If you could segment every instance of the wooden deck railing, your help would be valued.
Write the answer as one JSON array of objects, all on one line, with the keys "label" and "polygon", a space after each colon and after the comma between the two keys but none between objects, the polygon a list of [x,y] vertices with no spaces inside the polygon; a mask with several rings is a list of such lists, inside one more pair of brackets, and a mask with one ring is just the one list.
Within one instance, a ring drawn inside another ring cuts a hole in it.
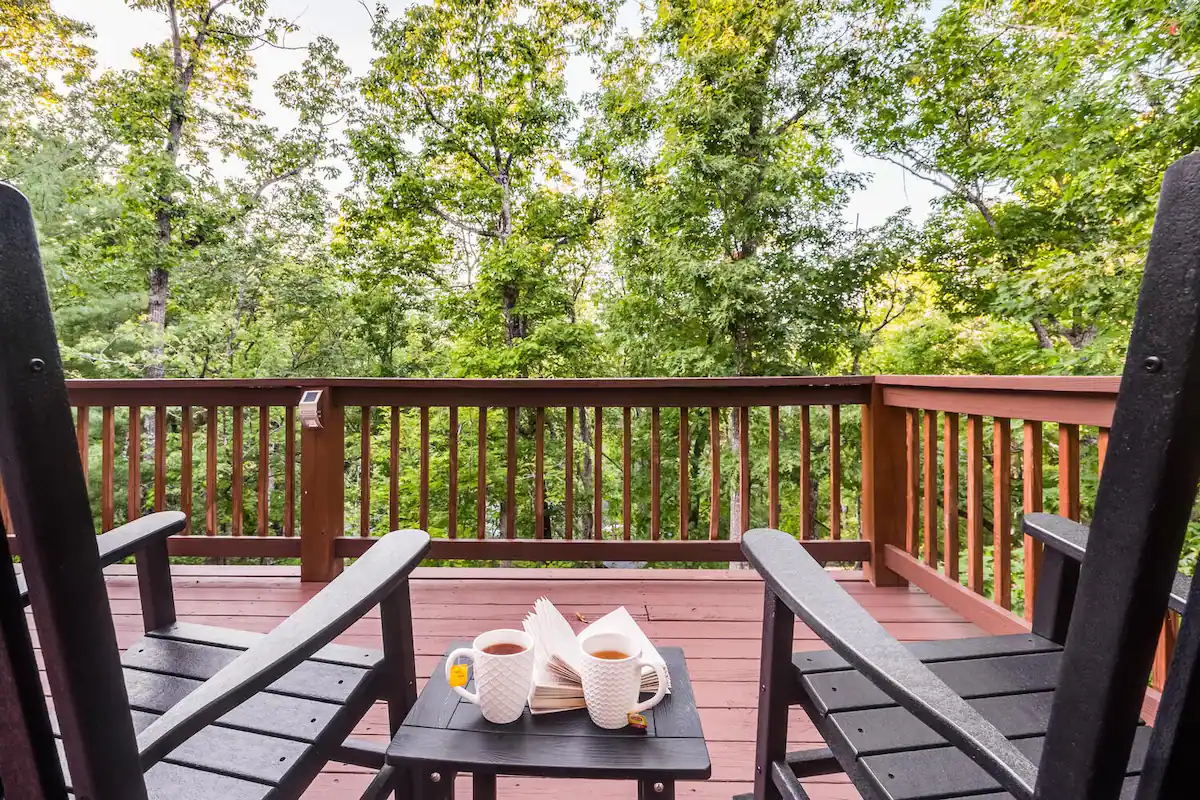
[{"label": "wooden deck railing", "polygon": [[[172,540],[172,553],[191,556],[300,558],[305,579],[327,580],[387,529],[421,527],[436,536],[433,556],[441,559],[690,562],[739,560],[740,550],[729,534],[765,524],[796,532],[820,559],[860,563],[877,584],[912,582],[994,631],[1025,630],[1041,557],[1035,542],[1013,534],[1022,512],[1046,509],[1087,521],[1103,461],[1118,387],[1117,378],[926,376],[858,376],[831,378],[484,380],[258,380],[71,381],[70,392],[98,526],[108,528],[156,508],[180,508],[193,520],[188,534]],[[303,389],[322,389],[322,428],[298,430],[296,404]],[[1155,678],[1161,682],[1178,620],[1167,620]]]}]

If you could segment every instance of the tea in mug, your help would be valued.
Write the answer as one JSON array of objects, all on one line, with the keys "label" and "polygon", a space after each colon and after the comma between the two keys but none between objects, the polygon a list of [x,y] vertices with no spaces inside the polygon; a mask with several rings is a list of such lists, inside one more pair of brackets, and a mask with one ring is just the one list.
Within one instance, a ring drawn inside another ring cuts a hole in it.
[{"label": "tea in mug", "polygon": [[629,658],[628,654],[615,650],[604,650],[589,654],[596,658],[608,660],[623,660]]},{"label": "tea in mug", "polygon": [[526,648],[519,644],[507,643],[497,643],[483,649],[483,652],[489,655],[495,655],[499,656],[508,655],[514,655],[523,652]]}]

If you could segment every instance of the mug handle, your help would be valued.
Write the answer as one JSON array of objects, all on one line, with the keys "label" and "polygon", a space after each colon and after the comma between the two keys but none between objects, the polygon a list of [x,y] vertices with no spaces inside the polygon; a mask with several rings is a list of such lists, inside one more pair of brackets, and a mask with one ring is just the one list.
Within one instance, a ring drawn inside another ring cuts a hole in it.
[{"label": "mug handle", "polygon": [[[475,661],[476,653],[472,648],[458,648],[447,656],[445,671],[447,681],[449,681],[451,670],[459,658],[465,658],[469,660],[473,670]],[[459,686],[451,686],[452,690],[465,700],[470,703],[478,705],[480,701],[478,694],[467,691],[465,687]]]},{"label": "mug handle", "polygon": [[628,713],[639,713],[650,709],[657,705],[664,697],[667,691],[667,678],[665,665],[652,663],[639,658],[638,663],[640,676],[642,667],[649,666],[656,672],[658,687],[656,693],[650,700],[638,704]]}]

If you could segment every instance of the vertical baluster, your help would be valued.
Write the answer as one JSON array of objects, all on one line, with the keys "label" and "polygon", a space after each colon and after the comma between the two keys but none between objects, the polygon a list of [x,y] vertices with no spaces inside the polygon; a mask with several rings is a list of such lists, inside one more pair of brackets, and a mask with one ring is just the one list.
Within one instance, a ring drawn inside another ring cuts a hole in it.
[{"label": "vertical baluster", "polygon": [[429,497],[430,475],[430,433],[429,410],[428,406],[422,406],[419,410],[420,440],[419,487],[419,526],[422,531],[429,531]]},{"label": "vertical baluster", "polygon": [[956,582],[959,578],[959,420],[958,413],[946,412],[943,419],[944,437],[943,514],[943,545],[944,573]]},{"label": "vertical baluster", "polygon": [[660,432],[661,419],[659,407],[652,407],[651,412],[651,422],[650,485],[651,493],[650,534],[652,540],[659,540],[661,531],[660,526],[661,499],[660,492],[661,471]]},{"label": "vertical baluster", "polygon": [[507,410],[507,435],[506,492],[506,511],[505,534],[507,538],[512,539],[516,537],[516,487],[517,449],[517,408],[509,406]]},{"label": "vertical baluster", "polygon": [[937,412],[926,410],[924,414],[923,442],[924,460],[924,520],[925,562],[931,569],[936,570],[938,562],[938,502],[937,469],[938,456],[937,437]]},{"label": "vertical baluster", "polygon": [[270,447],[270,406],[263,405],[259,407],[259,422],[258,426],[259,440],[258,466],[257,473],[257,535],[264,536],[268,535],[270,469],[269,465]]},{"label": "vertical baluster", "polygon": [[799,508],[802,539],[809,540],[814,538],[815,532],[815,512],[812,481],[811,458],[811,423],[809,406],[805,405],[800,408],[800,504]]},{"label": "vertical baluster", "polygon": [[[1022,466],[1023,482],[1023,510],[1025,514],[1043,511],[1043,467],[1042,462],[1043,440],[1042,422],[1026,420],[1023,425],[1023,461]],[[1023,541],[1024,556],[1025,618],[1032,621],[1036,589],[1042,561],[1042,543],[1027,534]]]},{"label": "vertical baluster", "polygon": [[603,419],[602,408],[596,407],[594,411],[594,435],[593,466],[594,472],[593,485],[594,489],[593,496],[594,501],[593,520],[593,535],[596,540],[602,539],[603,515]]},{"label": "vertical baluster", "polygon": [[631,447],[632,441],[631,418],[631,411],[630,407],[623,407],[623,479],[622,496],[623,508],[622,512],[623,528],[623,539],[627,541],[631,539],[631,527],[632,517],[631,492],[632,462]]},{"label": "vertical baluster", "polygon": [[719,535],[721,500],[721,477],[720,473],[721,451],[720,426],[720,408],[713,407],[709,409],[710,415],[710,515],[709,540],[716,540]]},{"label": "vertical baluster", "polygon": [[399,482],[400,460],[400,433],[401,429],[400,408],[396,406],[390,406],[389,440],[389,466],[388,470],[389,478],[389,531],[399,530]]},{"label": "vertical baluster", "polygon": [[544,509],[545,499],[544,476],[544,408],[540,407],[536,409],[535,426],[535,461],[534,530],[535,538],[540,539],[544,538]]},{"label": "vertical baluster", "polygon": [[981,415],[969,415],[967,422],[967,532],[968,567],[968,588],[982,595],[984,586],[983,559],[983,423]]},{"label": "vertical baluster", "polygon": [[141,408],[137,406],[130,406],[128,422],[128,442],[127,519],[131,521],[140,517],[141,503]]},{"label": "vertical baluster", "polygon": [[480,406],[478,410],[477,479],[477,539],[483,539],[486,535],[486,502],[487,479],[486,468],[487,444],[487,407]]},{"label": "vertical baluster", "polygon": [[679,540],[688,540],[690,513],[690,484],[689,459],[691,444],[688,408],[682,407],[680,411],[679,434],[678,438],[679,452]]},{"label": "vertical baluster", "polygon": [[1059,514],[1077,521],[1080,516],[1079,473],[1079,425],[1059,424]]},{"label": "vertical baluster", "polygon": [[359,532],[360,537],[370,537],[371,529],[371,421],[372,411],[370,406],[360,406],[360,509]]},{"label": "vertical baluster", "polygon": [[206,412],[206,467],[205,486],[206,494],[205,498],[206,506],[206,535],[216,535],[218,526],[217,491],[218,431],[219,422],[217,407],[209,407]]},{"label": "vertical baluster", "polygon": [[1011,608],[1011,517],[1011,420],[1003,418],[995,418],[993,426],[993,561],[993,601],[1007,609]]},{"label": "vertical baluster", "polygon": [[192,411],[189,406],[182,406],[181,411],[181,459],[180,482],[180,509],[187,519],[184,534],[189,536],[192,532],[191,518],[192,512],[192,472],[193,468]]},{"label": "vertical baluster", "polygon": [[1098,453],[1098,478],[1102,474],[1106,458],[1109,440],[1109,429],[1102,427],[1098,429],[1097,455]]},{"label": "vertical baluster", "polygon": [[154,511],[160,512],[166,509],[166,444],[167,412],[164,406],[156,406],[154,414]]},{"label": "vertical baluster", "polygon": [[458,496],[458,480],[459,476],[458,453],[458,407],[449,407],[448,456],[448,537],[454,540],[457,536]]},{"label": "vertical baluster", "polygon": [[914,409],[905,409],[906,470],[906,510],[905,521],[906,549],[912,557],[919,557],[920,538],[919,517],[920,513],[920,443],[918,427],[918,411]]},{"label": "vertical baluster", "polygon": [[830,537],[835,540],[840,539],[842,506],[841,501],[841,462],[840,413],[840,406],[830,406]]},{"label": "vertical baluster", "polygon": [[77,413],[76,426],[77,448],[85,480],[85,486],[90,487],[90,458],[89,454],[90,434],[90,408],[86,406],[79,406]]},{"label": "vertical baluster", "polygon": [[1178,634],[1179,618],[1173,611],[1167,611],[1158,643],[1156,647],[1151,679],[1151,685],[1156,689],[1161,691],[1165,686],[1169,668],[1174,652]]},{"label": "vertical baluster", "polygon": [[110,406],[104,406],[102,412],[102,472],[101,509],[102,527],[105,532],[114,528],[114,505],[115,439],[115,409]]},{"label": "vertical baluster", "polygon": [[574,407],[568,406],[565,410],[565,448],[564,503],[564,537],[568,540],[572,539],[574,518],[574,495],[573,491],[574,483]]},{"label": "vertical baluster", "polygon": [[232,410],[232,450],[231,454],[232,462],[231,476],[232,486],[232,511],[231,532],[234,537],[242,535],[243,519],[244,483],[243,463],[244,449],[243,433],[244,419],[243,407],[235,406]]},{"label": "vertical baluster", "polygon": [[296,451],[295,408],[289,404],[285,409],[285,443],[284,466],[285,496],[284,502],[283,535],[288,538],[295,534],[295,471]]},{"label": "vertical baluster", "polygon": [[750,528],[751,504],[750,489],[751,485],[750,460],[750,408],[744,406],[737,409],[739,420],[739,433],[738,437],[739,457],[739,516],[740,520],[739,529],[743,533]]},{"label": "vertical baluster", "polygon": [[769,454],[768,495],[769,509],[768,513],[769,527],[778,529],[779,525],[780,510],[779,499],[779,410],[777,406],[770,406],[769,411]]}]

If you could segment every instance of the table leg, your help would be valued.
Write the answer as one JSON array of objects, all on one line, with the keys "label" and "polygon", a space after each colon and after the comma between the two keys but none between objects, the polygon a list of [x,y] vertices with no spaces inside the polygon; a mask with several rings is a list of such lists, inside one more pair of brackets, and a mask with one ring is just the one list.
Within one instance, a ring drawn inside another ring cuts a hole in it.
[{"label": "table leg", "polygon": [[475,772],[473,775],[472,783],[473,787],[473,800],[496,800],[497,796],[497,790],[496,775]]},{"label": "table leg", "polygon": [[674,800],[675,796],[675,783],[671,780],[663,780],[645,779],[638,782],[638,796],[639,800]]}]

